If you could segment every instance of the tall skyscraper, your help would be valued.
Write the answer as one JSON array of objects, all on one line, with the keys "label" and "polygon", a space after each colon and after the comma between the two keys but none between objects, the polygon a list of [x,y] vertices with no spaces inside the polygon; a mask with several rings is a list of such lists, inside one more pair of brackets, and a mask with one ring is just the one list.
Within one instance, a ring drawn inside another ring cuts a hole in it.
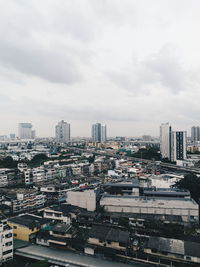
[{"label": "tall skyscraper", "polygon": [[33,135],[32,137],[32,124],[30,123],[19,123],[18,128],[18,137],[21,139],[32,139]]},{"label": "tall skyscraper", "polygon": [[191,139],[193,142],[200,141],[200,127],[198,126],[193,126],[191,129]]},{"label": "tall skyscraper", "polygon": [[56,142],[61,143],[66,143],[70,142],[70,124],[66,122],[63,120],[59,122],[58,123],[55,128],[55,132]]},{"label": "tall skyscraper", "polygon": [[160,149],[162,157],[163,158],[168,158],[170,161],[171,157],[171,135],[172,129],[169,123],[162,123],[160,127]]},{"label": "tall skyscraper", "polygon": [[107,139],[107,130],[106,125],[101,125],[101,123],[95,123],[97,124],[93,124],[92,127],[92,141],[95,142],[105,142]]},{"label": "tall skyscraper", "polygon": [[107,130],[106,125],[102,125],[101,128],[101,142],[106,142],[107,138]]},{"label": "tall skyscraper", "polygon": [[171,161],[181,160],[185,160],[186,158],[186,131],[174,131],[172,132],[171,143]]}]

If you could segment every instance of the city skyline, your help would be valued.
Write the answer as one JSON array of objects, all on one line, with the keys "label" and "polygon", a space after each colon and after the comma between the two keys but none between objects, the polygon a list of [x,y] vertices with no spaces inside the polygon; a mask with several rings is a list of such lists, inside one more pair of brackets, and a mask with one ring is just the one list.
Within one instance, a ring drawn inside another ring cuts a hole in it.
[{"label": "city skyline", "polygon": [[[84,137],[93,139],[93,126],[98,125],[102,125],[101,127],[106,129],[102,131],[105,131],[105,136],[102,140],[106,140],[107,137],[114,137],[118,136],[131,137],[142,138],[146,136],[150,137],[157,138],[161,137],[161,126],[163,125],[169,125],[169,123],[171,128],[171,123],[167,122],[162,122],[160,127],[159,125],[158,130],[158,134],[156,135],[149,135],[148,133],[144,133],[141,135],[135,136],[137,135],[121,135],[117,133],[113,135],[109,134],[107,136],[107,124],[105,123],[99,122],[90,124],[90,129],[88,129],[89,134],[84,136],[78,135],[77,136],[73,134],[73,124],[72,127],[72,135],[71,132],[71,123],[69,122],[67,122],[67,126],[68,124],[70,128],[69,138]],[[20,133],[19,131],[20,127],[18,126],[23,125],[28,125],[30,124],[32,129],[33,123],[31,122],[22,122],[17,124],[18,128],[17,132],[12,131],[3,135],[0,132],[0,136],[5,136],[9,137],[11,134],[11,137],[14,133],[15,137],[21,138],[20,137]],[[187,132],[185,129],[180,129],[175,126],[177,125],[173,125],[173,128],[176,132],[183,131],[187,133],[187,137],[190,137],[192,141],[194,141],[193,139],[192,132],[193,128],[200,128],[200,126],[191,126]],[[55,131],[57,124],[62,123],[66,123],[63,119],[58,123],[57,121],[56,124],[52,127],[54,127],[54,132],[52,135],[42,136],[37,132],[37,136],[38,138],[43,137],[55,137],[56,132]],[[36,136],[36,130],[32,130],[32,135]],[[110,130],[110,126],[109,124],[109,128]],[[17,133],[18,131],[18,135]]]},{"label": "city skyline", "polygon": [[199,1],[188,2],[184,0],[168,1],[134,1],[130,0],[122,1],[77,1],[63,1],[59,4],[55,1],[23,1],[8,3],[1,3],[0,20],[0,88],[1,114],[0,112],[1,134],[16,132],[16,121],[32,121],[39,136],[53,136],[55,123],[63,118],[73,124],[73,136],[89,136],[90,126],[93,122],[102,121],[109,125],[109,135],[141,136],[146,133],[154,136],[158,136],[159,126],[163,121],[169,121],[179,129],[189,130],[192,125],[199,125],[199,106],[198,99],[200,95],[199,87],[200,83],[198,72],[200,65],[200,57],[198,52],[200,43],[198,36],[200,18],[198,12],[200,5]]}]

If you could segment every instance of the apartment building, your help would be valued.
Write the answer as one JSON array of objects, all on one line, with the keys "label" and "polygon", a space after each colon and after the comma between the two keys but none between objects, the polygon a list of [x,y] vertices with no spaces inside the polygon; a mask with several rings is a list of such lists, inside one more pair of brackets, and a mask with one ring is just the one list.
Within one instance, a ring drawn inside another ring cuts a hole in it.
[{"label": "apartment building", "polygon": [[1,214],[0,215],[0,263],[3,263],[13,258],[13,231],[11,227],[7,224],[7,220],[5,216]]},{"label": "apartment building", "polygon": [[45,196],[44,194],[35,189],[11,189],[13,190],[9,190],[3,193],[4,194],[3,198],[2,203],[12,207],[12,212],[15,213],[20,213],[25,212],[43,207],[46,201]]}]

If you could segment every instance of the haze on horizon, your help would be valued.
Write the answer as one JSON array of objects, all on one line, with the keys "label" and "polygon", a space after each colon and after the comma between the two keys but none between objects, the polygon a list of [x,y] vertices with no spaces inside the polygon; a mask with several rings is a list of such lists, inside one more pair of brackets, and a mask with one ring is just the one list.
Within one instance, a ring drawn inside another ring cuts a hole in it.
[{"label": "haze on horizon", "polygon": [[31,122],[36,130],[37,136],[53,136],[56,123],[63,119],[71,124],[72,136],[91,136],[91,123],[98,122],[107,123],[108,136],[139,136],[146,134],[158,136],[159,132],[159,125],[163,122],[170,122],[174,129],[189,130],[191,126],[200,124],[199,118],[200,110],[199,100],[200,96],[200,55],[199,51],[200,43],[200,18],[199,14],[200,6],[200,0],[100,0],[42,0],[9,0],[0,2],[0,118],[1,128],[0,135],[17,132],[17,123],[22,122]]}]

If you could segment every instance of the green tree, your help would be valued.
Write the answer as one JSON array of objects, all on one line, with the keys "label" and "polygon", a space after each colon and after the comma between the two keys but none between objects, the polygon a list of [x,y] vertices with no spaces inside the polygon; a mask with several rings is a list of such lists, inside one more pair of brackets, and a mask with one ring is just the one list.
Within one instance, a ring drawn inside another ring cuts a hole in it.
[{"label": "green tree", "polygon": [[197,201],[199,200],[200,196],[200,177],[197,177],[197,175],[192,173],[191,173],[184,175],[184,178],[176,182],[173,186],[174,187],[176,187],[180,189],[185,189],[190,191],[191,197]]},{"label": "green tree", "polygon": [[36,167],[39,166],[43,163],[48,160],[48,157],[44,154],[37,154],[37,156],[36,154],[30,162],[30,166],[32,167]]},{"label": "green tree", "polygon": [[17,166],[17,161],[14,161],[12,157],[8,156],[0,160],[0,167],[3,168],[16,168]]},{"label": "green tree", "polygon": [[158,149],[151,147],[147,149],[139,149],[136,153],[132,154],[131,155],[131,156],[143,159],[148,159],[152,160],[152,159],[156,160],[160,160],[161,158],[161,156],[159,152],[158,153]]}]

